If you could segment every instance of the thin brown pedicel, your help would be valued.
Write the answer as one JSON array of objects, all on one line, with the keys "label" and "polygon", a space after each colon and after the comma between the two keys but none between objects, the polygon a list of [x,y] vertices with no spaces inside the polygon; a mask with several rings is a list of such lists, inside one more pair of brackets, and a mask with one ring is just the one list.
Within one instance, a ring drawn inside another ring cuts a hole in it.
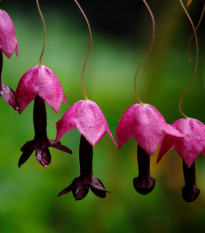
[{"label": "thin brown pedicel", "polygon": [[183,9],[186,14],[189,21],[192,27],[195,39],[196,49],[196,59],[195,64],[194,71],[190,80],[187,86],[182,94],[182,95],[179,102],[179,110],[183,117],[188,118],[188,117],[182,110],[182,101],[193,80],[195,76],[197,70],[198,64],[199,51],[198,42],[196,31],[196,29],[189,14],[186,9],[182,1],[183,0],[179,0],[180,3]]},{"label": "thin brown pedicel", "polygon": [[87,97],[84,81],[84,75],[85,69],[88,59],[91,49],[92,45],[92,34],[90,25],[86,15],[85,14],[81,7],[77,1],[78,0],[74,0],[74,1],[78,7],[82,14],[85,20],[88,27],[89,33],[89,46],[87,55],[85,60],[84,63],[82,71],[81,80],[84,93],[85,99],[87,100],[88,98]]},{"label": "thin brown pedicel", "polygon": [[145,0],[141,0],[143,1],[145,5],[148,10],[151,17],[152,23],[152,37],[150,46],[143,58],[142,58],[135,74],[134,81],[134,87],[135,95],[137,99],[141,104],[143,103],[140,98],[138,94],[137,95],[136,84],[136,79],[140,69],[145,60],[150,53],[152,51],[155,39],[155,21],[154,16],[149,6]]},{"label": "thin brown pedicel", "polygon": [[44,34],[44,38],[43,47],[39,60],[39,66],[42,66],[42,58],[44,53],[46,40],[46,26],[44,18],[42,12],[40,8],[39,2],[40,1],[36,0],[37,7],[41,18],[43,24]]},{"label": "thin brown pedicel", "polygon": [[[200,25],[204,15],[205,11],[205,3],[204,3],[202,11],[198,22],[196,27],[196,31],[197,31]],[[188,41],[188,58],[191,63],[190,47],[190,45],[194,35],[194,32],[193,32]]]}]

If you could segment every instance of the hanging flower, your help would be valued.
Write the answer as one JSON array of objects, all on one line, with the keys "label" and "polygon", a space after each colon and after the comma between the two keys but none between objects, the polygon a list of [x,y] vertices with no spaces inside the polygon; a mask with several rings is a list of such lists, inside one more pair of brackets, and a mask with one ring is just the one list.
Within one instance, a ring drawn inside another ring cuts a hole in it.
[{"label": "hanging flower", "polygon": [[205,125],[201,122],[196,119],[190,118],[186,118],[188,119],[183,118],[176,121],[172,124],[176,129],[184,135],[184,137],[176,137],[173,135],[165,135],[161,145],[158,157],[158,163],[166,152],[172,149],[175,149],[183,160],[183,166],[185,181],[185,186],[182,190],[183,199],[189,202],[193,201],[197,198],[200,192],[196,185],[195,172],[195,160],[201,152],[205,156]]},{"label": "hanging flower", "polygon": [[62,87],[58,79],[54,73],[46,66],[45,65],[39,66],[35,65],[37,66],[34,66],[25,73],[20,80],[16,91],[16,96],[19,102],[19,113],[22,113],[23,111],[32,100],[34,100],[37,95],[38,95],[51,106],[54,110],[54,111],[58,113],[60,108],[61,102],[63,101],[67,104],[65,95]]},{"label": "hanging flower", "polygon": [[75,128],[77,128],[81,134],[81,138],[79,154],[80,166],[80,176],[74,179],[71,185],[59,193],[59,197],[60,196],[69,192],[72,191],[74,196],[75,200],[80,200],[84,198],[87,194],[90,188],[95,195],[102,198],[106,197],[106,191],[104,186],[102,182],[98,179],[93,176],[92,168],[93,148],[101,139],[104,135],[107,132],[115,144],[116,144],[110,131],[106,120],[102,112],[96,103],[92,101],[88,100],[80,100],[70,107],[64,115],[56,124],[57,131],[56,142],[66,133]]},{"label": "hanging flower", "polygon": [[51,156],[48,147],[50,146],[68,153],[72,153],[72,151],[59,143],[54,143],[54,141],[48,139],[46,129],[47,125],[47,121],[45,105],[45,100],[58,114],[62,99],[66,104],[66,98],[63,90],[60,83],[55,75],[48,67],[44,66],[33,66],[30,70],[26,72],[20,80],[15,94],[19,102],[19,113],[22,113],[29,103],[34,99],[34,112],[33,117],[34,121],[35,135],[34,139],[32,141],[28,141],[22,148],[23,153],[19,161],[19,167],[28,159],[34,150],[36,151],[36,158],[44,167],[48,166],[51,160]]},{"label": "hanging flower", "polygon": [[184,119],[186,118],[183,118],[176,121],[172,124],[178,131],[185,135],[185,136],[180,138],[178,137],[174,137],[174,135],[165,135],[161,145],[158,157],[158,161],[160,161],[163,156],[164,156],[166,152],[172,149],[176,149],[176,150],[183,160],[187,166],[187,167],[191,167],[191,166],[200,153],[201,153],[205,155],[205,125],[201,122],[196,119],[190,118]]},{"label": "hanging flower", "polygon": [[118,125],[116,130],[117,142],[120,148],[129,140],[133,137],[138,144],[138,159],[139,173],[139,177],[134,178],[134,186],[137,192],[144,194],[151,192],[155,185],[155,179],[150,176],[150,156],[154,154],[157,149],[163,138],[165,133],[172,135],[176,137],[182,137],[182,134],[177,131],[174,127],[166,123],[163,117],[156,108],[151,105],[147,104],[135,104],[126,110],[121,119]]},{"label": "hanging flower", "polygon": [[72,105],[64,115],[57,123],[56,125],[57,131],[56,142],[59,141],[62,136],[66,133],[75,128],[77,128],[79,131],[86,139],[92,146],[95,146],[102,138],[106,132],[107,132],[113,141],[115,145],[117,145],[114,140],[109,128],[108,124],[101,110],[96,103],[90,100],[79,100],[79,101]]},{"label": "hanging flower", "polygon": [[15,50],[15,52],[18,57],[18,47],[17,40],[15,34],[15,30],[11,19],[8,14],[4,11],[0,9],[0,94],[7,104],[14,108],[16,110],[18,110],[18,103],[15,97],[14,92],[9,86],[2,84],[2,78],[3,58],[3,52],[9,59]]}]

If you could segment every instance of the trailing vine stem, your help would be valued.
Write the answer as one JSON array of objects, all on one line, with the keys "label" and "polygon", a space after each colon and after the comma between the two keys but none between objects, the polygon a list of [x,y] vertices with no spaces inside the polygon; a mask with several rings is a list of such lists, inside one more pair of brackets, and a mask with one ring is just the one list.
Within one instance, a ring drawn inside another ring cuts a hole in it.
[{"label": "trailing vine stem", "polygon": [[[204,15],[205,11],[205,3],[204,3],[200,17],[196,27],[196,31],[197,31],[200,25]],[[193,32],[188,41],[188,58],[191,63],[190,47],[190,45],[194,35],[194,32]]]},{"label": "trailing vine stem", "polygon": [[143,103],[140,98],[138,94],[137,93],[136,86],[136,82],[137,76],[142,65],[147,57],[150,53],[152,51],[155,39],[155,21],[154,16],[147,2],[145,1],[147,0],[142,0],[144,3],[150,15],[152,22],[152,37],[150,46],[143,58],[141,60],[138,67],[134,77],[134,87],[135,95],[137,99],[141,104]]},{"label": "trailing vine stem", "polygon": [[179,104],[179,110],[182,116],[186,118],[188,118],[186,114],[185,115],[183,111],[182,110],[182,102],[184,97],[192,82],[195,76],[197,70],[198,62],[199,52],[198,41],[196,31],[196,29],[189,14],[184,5],[182,1],[183,0],[179,0],[180,3],[192,27],[195,39],[196,51],[196,57],[194,71],[189,82],[187,86],[183,92],[180,99]]},{"label": "trailing vine stem", "polygon": [[39,2],[40,1],[36,0],[36,2],[38,10],[39,13],[43,24],[44,34],[44,39],[42,51],[39,59],[39,66],[42,66],[42,58],[44,53],[46,40],[46,26],[44,18],[42,12],[40,8]]},{"label": "trailing vine stem", "polygon": [[92,45],[92,34],[90,25],[86,15],[82,9],[80,5],[77,0],[74,0],[74,1],[81,12],[86,22],[89,32],[89,46],[86,58],[85,59],[82,71],[81,80],[84,93],[84,95],[86,100],[88,99],[87,97],[84,81],[84,75],[85,69],[88,59],[91,49]]}]

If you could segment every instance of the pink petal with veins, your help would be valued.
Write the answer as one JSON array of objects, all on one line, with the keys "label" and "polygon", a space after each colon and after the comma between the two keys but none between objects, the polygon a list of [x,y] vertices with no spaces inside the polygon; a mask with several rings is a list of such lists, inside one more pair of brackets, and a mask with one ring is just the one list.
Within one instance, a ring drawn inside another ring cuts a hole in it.
[{"label": "pink petal with veins", "polygon": [[167,124],[163,117],[156,108],[151,105],[147,104],[135,104],[129,108],[123,115],[117,127],[116,132],[117,138],[117,142],[120,148],[133,136],[138,143],[149,155],[153,155],[164,136],[164,131],[171,135],[177,136],[182,136],[174,127]]},{"label": "pink petal with veins", "polygon": [[107,132],[115,144],[116,144],[110,131],[106,120],[102,112],[96,103],[92,101],[88,100],[80,100],[71,106],[64,115],[56,124],[57,131],[56,142],[59,141],[62,136],[66,133],[75,128],[77,128],[79,131],[87,140],[92,146],[94,146],[99,142],[106,132]]},{"label": "pink petal with veins", "polygon": [[163,139],[162,143],[161,143],[159,152],[158,156],[157,161],[158,163],[166,153],[170,150],[174,149],[174,143],[175,137],[174,137],[170,135],[166,134]]},{"label": "pink petal with veins", "polygon": [[174,126],[169,124],[165,124],[164,130],[166,133],[167,134],[177,137],[184,137],[184,134],[179,132]]},{"label": "pink petal with veins", "polygon": [[17,39],[16,39],[14,26],[10,17],[5,11],[1,10],[0,11],[0,48],[5,54],[9,59],[15,50],[17,57],[18,55],[18,48]]},{"label": "pink petal with veins", "polygon": [[190,167],[196,158],[201,153],[203,153],[205,145],[205,125],[196,119],[190,118],[186,119],[180,119],[174,122],[173,125],[176,129],[185,135],[183,138],[177,138],[175,141],[174,146],[176,150],[182,158],[188,167]]},{"label": "pink petal with veins", "polygon": [[121,118],[119,124],[117,125],[116,132],[117,141],[119,148],[120,150],[124,144],[129,140],[130,140],[134,133],[133,132],[134,123],[133,118],[134,113],[135,109],[137,106],[134,105],[129,108],[128,108]]},{"label": "pink petal with veins", "polygon": [[62,87],[57,77],[56,76],[47,66],[43,65],[44,66],[34,66],[25,73],[20,80],[16,91],[16,96],[19,102],[19,113],[23,112],[23,111],[32,100],[38,95],[45,101],[58,113],[60,108],[61,103],[63,100],[67,104],[65,95]]},{"label": "pink petal with veins", "polygon": [[135,139],[138,143],[149,155],[153,155],[164,136],[163,127],[164,129],[165,122],[164,118],[162,116],[154,107],[150,107],[149,105],[142,105],[137,108],[134,116],[136,122],[134,126],[134,137]]}]

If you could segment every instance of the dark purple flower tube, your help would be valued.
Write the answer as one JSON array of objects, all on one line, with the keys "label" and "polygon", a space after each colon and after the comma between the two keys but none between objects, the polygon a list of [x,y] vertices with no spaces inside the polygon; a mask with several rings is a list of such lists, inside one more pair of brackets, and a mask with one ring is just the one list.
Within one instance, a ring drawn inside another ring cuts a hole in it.
[{"label": "dark purple flower tube", "polygon": [[93,176],[92,164],[93,158],[93,146],[87,141],[83,135],[81,135],[80,146],[79,152],[80,170],[80,176],[74,179],[74,180],[71,185],[66,188],[59,193],[58,196],[60,196],[72,191],[75,200],[80,200],[86,197],[90,188],[95,195],[101,198],[105,198],[108,191],[106,191],[104,186],[102,182],[98,179],[94,177]]},{"label": "dark purple flower tube", "polygon": [[34,150],[36,151],[36,158],[40,163],[42,166],[47,167],[50,163],[51,159],[51,155],[49,150],[48,147],[53,147],[60,150],[71,154],[72,152],[70,149],[60,144],[60,142],[56,143],[55,144],[54,140],[49,140],[47,136],[47,118],[46,113],[45,102],[42,98],[37,95],[35,98],[34,104],[33,119],[35,132],[35,136],[33,140],[32,141],[28,141],[20,150],[24,152],[23,153],[20,158],[18,163],[19,167],[28,159]]},{"label": "dark purple flower tube", "polygon": [[150,155],[148,155],[138,144],[137,155],[138,161],[138,165],[139,175],[133,179],[133,183],[135,188],[138,193],[145,195],[151,192],[155,186],[155,179],[150,176]]},{"label": "dark purple flower tube", "polygon": [[187,167],[187,166],[184,161],[183,164],[183,171],[184,175],[185,185],[182,189],[182,195],[183,199],[187,202],[191,202],[197,199],[200,193],[200,189],[196,186],[196,182],[195,167],[195,162],[190,166],[192,167]]}]

